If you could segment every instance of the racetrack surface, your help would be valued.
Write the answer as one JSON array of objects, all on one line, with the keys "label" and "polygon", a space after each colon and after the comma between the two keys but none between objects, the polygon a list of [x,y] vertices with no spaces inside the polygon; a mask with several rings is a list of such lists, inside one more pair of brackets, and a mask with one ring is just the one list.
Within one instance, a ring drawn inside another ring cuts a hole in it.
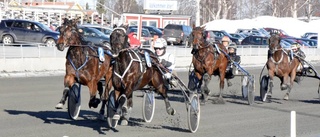
[{"label": "racetrack surface", "polygon": [[[108,136],[131,137],[145,136],[160,137],[168,136],[181,137],[195,137],[193,136],[205,137],[290,137],[290,112],[294,109],[297,113],[297,137],[320,137],[320,108],[318,91],[319,80],[310,78],[304,78],[300,84],[294,84],[289,101],[281,100],[286,91],[280,91],[280,83],[277,77],[274,82],[273,99],[271,103],[265,103],[260,101],[259,96],[259,77],[262,67],[245,69],[255,76],[255,90],[256,100],[254,104],[250,106],[245,99],[241,98],[240,77],[237,77],[232,80],[233,86],[225,88],[225,104],[214,104],[210,102],[215,98],[212,96],[205,106],[201,106],[201,117],[199,129],[195,134],[188,132],[187,119],[187,113],[182,94],[179,90],[170,91],[169,96],[172,106],[177,112],[176,116],[171,116],[166,113],[163,99],[158,94],[156,97],[156,108],[154,117],[152,123],[145,123],[142,119],[142,92],[138,91],[134,92],[134,105],[130,121],[128,126],[117,126],[116,130],[109,129],[106,121],[100,121],[96,119],[99,109],[89,109],[88,104],[89,96],[87,87],[82,87],[82,103],[80,115],[77,121],[71,120],[68,116],[66,105],[64,109],[58,111],[54,108],[60,99],[63,91],[63,76],[28,77],[26,78],[0,78],[0,137],[61,137],[65,136],[72,137],[87,137]],[[212,77],[210,84],[211,94],[218,94],[218,77]],[[179,77],[187,84],[187,72],[178,72]],[[320,71],[320,66],[316,68]]]}]

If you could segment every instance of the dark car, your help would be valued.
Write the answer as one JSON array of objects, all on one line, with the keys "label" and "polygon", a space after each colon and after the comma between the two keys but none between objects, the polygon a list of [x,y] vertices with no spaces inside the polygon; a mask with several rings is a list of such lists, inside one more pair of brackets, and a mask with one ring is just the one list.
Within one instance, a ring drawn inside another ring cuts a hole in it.
[{"label": "dark car", "polygon": [[313,36],[317,36],[318,34],[319,33],[311,32],[306,32],[305,34],[300,37],[303,38],[309,38]]},{"label": "dark car", "polygon": [[268,37],[258,36],[250,36],[246,37],[246,38],[242,40],[241,45],[268,45],[267,40],[268,42]]},{"label": "dark car", "polygon": [[102,25],[97,25],[87,24],[85,24],[81,26],[84,26],[97,29],[98,30],[105,34],[106,36],[110,37],[111,32],[112,34],[113,29],[107,27]]},{"label": "dark car", "polygon": [[[237,45],[240,45],[240,39],[233,37],[228,33],[226,31],[222,30],[221,31],[215,30],[209,30],[212,31],[219,39],[220,42],[223,36],[228,36],[232,42],[233,42]],[[216,40],[217,42],[217,39]]]},{"label": "dark car", "polygon": [[206,41],[212,43],[221,41],[221,37],[217,37],[212,31],[205,31],[206,37]]},{"label": "dark car", "polygon": [[188,40],[190,33],[191,35],[192,29],[190,26],[174,24],[168,24],[164,29],[164,33],[162,37],[169,43],[167,44],[185,44],[189,41]]},{"label": "dark car", "polygon": [[4,44],[21,43],[44,43],[46,46],[51,47],[55,46],[57,40],[59,36],[59,33],[51,30],[48,26],[45,25],[35,21],[15,19],[11,19],[7,20],[2,20],[0,24],[0,39]]},{"label": "dark car", "polygon": [[96,29],[84,26],[78,26],[79,29],[82,29],[83,33],[83,37],[85,41],[91,42],[96,45],[102,45],[108,47],[110,46],[110,38],[106,35],[100,31]]},{"label": "dark car", "polygon": [[271,28],[262,28],[268,32],[270,33],[268,34],[277,33],[279,34],[281,38],[294,38],[291,36],[289,36],[286,32],[281,29]]},{"label": "dark car", "polygon": [[[148,30],[153,38],[154,35],[159,35],[157,36],[162,37],[163,34],[162,31],[155,27],[151,26],[142,26],[142,28],[147,29],[148,29]],[[137,28],[137,26],[129,26],[129,29],[133,28]]]}]

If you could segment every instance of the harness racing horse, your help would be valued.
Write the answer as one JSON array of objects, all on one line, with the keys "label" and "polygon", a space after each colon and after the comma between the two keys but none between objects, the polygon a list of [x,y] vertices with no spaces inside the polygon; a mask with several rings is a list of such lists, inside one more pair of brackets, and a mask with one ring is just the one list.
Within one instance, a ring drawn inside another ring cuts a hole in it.
[{"label": "harness racing horse", "polygon": [[[96,97],[97,90],[99,90],[100,98],[102,101],[102,105],[100,111],[100,118],[103,118],[104,113],[107,100],[109,95],[109,91],[112,86],[111,78],[112,74],[111,60],[111,56],[105,54],[104,50],[109,50],[105,47],[101,47],[103,53],[98,54],[98,46],[94,45],[88,45],[88,42],[84,41],[81,34],[78,29],[77,25],[78,19],[69,20],[64,18],[64,23],[60,29],[60,36],[58,40],[56,45],[58,50],[62,51],[69,46],[67,53],[65,67],[66,65],[66,73],[64,79],[64,85],[66,89],[64,90],[63,95],[60,101],[55,108],[60,109],[64,105],[68,95],[68,89],[74,89],[78,82],[80,91],[80,85],[85,85],[88,87],[90,94],[89,108],[96,108],[100,102]],[[103,95],[103,88],[102,82],[98,82],[104,77],[105,79],[105,91]],[[76,119],[76,115],[73,119]],[[100,60],[104,59],[104,61]]]},{"label": "harness racing horse", "polygon": [[[149,50],[129,49],[126,32],[128,25],[122,25],[117,28],[111,33],[110,38],[112,50],[114,54],[115,63],[113,65],[113,73],[112,80],[114,91],[110,93],[109,102],[113,100],[115,105],[113,109],[115,112],[113,119],[118,120],[120,119],[120,125],[128,125],[128,117],[131,109],[133,105],[132,96],[134,90],[142,89],[143,87],[147,85],[154,88],[155,91],[161,95],[164,99],[165,104],[166,108],[168,114],[173,115],[175,114],[175,110],[171,106],[168,99],[167,90],[168,90],[165,85],[165,80],[159,66],[160,64],[154,53]],[[150,58],[145,58],[144,54],[149,54]],[[147,64],[144,60],[149,60],[150,65]],[[110,109],[108,105],[108,113]],[[123,104],[127,103],[127,105]]]},{"label": "harness racing horse", "polygon": [[287,92],[285,95],[283,99],[288,101],[289,97],[289,94],[293,85],[294,80],[296,76],[296,71],[298,67],[299,63],[298,59],[294,57],[294,58],[290,59],[289,52],[283,49],[280,44],[281,38],[278,34],[272,34],[270,38],[269,39],[269,53],[267,63],[266,63],[268,71],[270,81],[269,82],[269,89],[267,97],[268,101],[270,101],[272,93],[273,81],[273,77],[276,76],[281,80],[281,85],[280,83],[281,90],[286,90],[287,88]]},{"label": "harness racing horse", "polygon": [[191,36],[193,39],[192,43],[193,45],[193,49],[192,53],[193,55],[192,59],[192,63],[194,67],[194,72],[192,72],[191,77],[192,79],[196,79],[195,82],[191,82],[194,84],[190,84],[190,80],[189,81],[189,88],[192,90],[199,89],[200,88],[202,96],[201,97],[201,103],[203,104],[207,101],[210,91],[208,87],[208,85],[211,79],[211,75],[218,75],[220,79],[220,86],[219,84],[220,90],[219,96],[215,102],[213,103],[224,103],[224,101],[222,95],[224,87],[224,82],[228,60],[226,56],[227,50],[221,43],[213,45],[206,42],[205,38],[204,27],[197,27],[193,26],[193,30],[192,31]]}]

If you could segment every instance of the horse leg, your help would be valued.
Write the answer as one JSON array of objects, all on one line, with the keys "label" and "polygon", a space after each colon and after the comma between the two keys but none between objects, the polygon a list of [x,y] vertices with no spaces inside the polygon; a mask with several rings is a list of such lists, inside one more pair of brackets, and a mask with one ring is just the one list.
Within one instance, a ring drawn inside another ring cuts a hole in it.
[{"label": "horse leg", "polygon": [[288,76],[288,80],[287,87],[288,85],[287,92],[284,97],[283,99],[285,100],[289,100],[289,95],[291,91],[296,75],[296,72],[294,68],[293,72],[291,72],[290,76],[290,80]]},{"label": "horse leg", "polygon": [[94,107],[92,108],[97,108],[98,104],[99,106],[100,101],[101,100],[96,98],[96,94],[98,89],[98,82],[94,80],[90,81],[92,82],[89,82],[87,86],[88,86],[90,93],[90,98],[88,106],[89,104],[89,108]]},{"label": "horse leg", "polygon": [[288,85],[289,81],[289,75],[288,74],[284,74],[283,79],[280,86],[281,86],[281,90],[286,90],[287,89],[289,84]]},{"label": "horse leg", "polygon": [[211,79],[210,75],[207,73],[205,73],[202,78],[202,82],[203,84],[201,86],[202,100],[202,104],[206,104],[204,103],[208,100],[208,96],[210,93],[210,89],[209,91],[208,85]]},{"label": "horse leg", "polygon": [[102,103],[99,113],[100,117],[99,115],[100,120],[104,120],[104,117],[106,105],[109,97],[109,92],[111,89],[112,88],[112,84],[111,77],[107,77],[106,75],[105,82],[105,90],[101,97]]},{"label": "horse leg", "polygon": [[69,88],[66,87],[63,91],[63,94],[61,99],[57,105],[54,107],[57,109],[62,109],[64,104],[65,104],[66,98],[67,100],[68,92]]},{"label": "horse leg", "polygon": [[66,99],[67,99],[69,88],[75,83],[74,76],[70,75],[66,75],[64,80],[64,84],[65,88],[63,91],[63,94],[61,100],[59,102],[55,107],[57,109],[62,109],[64,104],[65,104]]},{"label": "horse leg", "polygon": [[[175,115],[176,111],[176,110],[172,108],[168,98],[167,91],[166,87],[165,86],[161,75],[159,73],[156,77],[154,74],[154,77],[151,82],[153,87],[155,87],[155,91],[161,95],[164,99],[165,104],[167,112],[170,115]],[[161,78],[159,79],[154,79],[156,78]]]},{"label": "horse leg", "polygon": [[120,119],[120,125],[128,125],[128,119],[129,121],[131,111],[133,106],[132,95],[133,94],[129,95],[126,102],[127,102],[126,105],[127,103],[126,107],[125,105],[123,106],[121,112],[122,110],[122,115]]}]

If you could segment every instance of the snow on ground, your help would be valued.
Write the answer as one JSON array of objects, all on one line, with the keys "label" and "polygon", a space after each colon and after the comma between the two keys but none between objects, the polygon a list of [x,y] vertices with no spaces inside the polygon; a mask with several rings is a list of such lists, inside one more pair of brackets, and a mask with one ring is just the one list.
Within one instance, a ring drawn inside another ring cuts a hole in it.
[{"label": "snow on ground", "polygon": [[235,33],[237,29],[246,29],[259,28],[268,27],[280,29],[284,30],[288,35],[296,37],[301,37],[304,33],[309,32],[311,32],[320,33],[320,27],[316,27],[320,25],[320,20],[316,20],[312,21],[309,23],[292,18],[280,18],[269,16],[261,16],[253,19],[233,20],[223,20],[225,19],[220,20],[216,20],[209,22],[205,24],[207,30],[224,30],[228,32],[229,33]]}]

